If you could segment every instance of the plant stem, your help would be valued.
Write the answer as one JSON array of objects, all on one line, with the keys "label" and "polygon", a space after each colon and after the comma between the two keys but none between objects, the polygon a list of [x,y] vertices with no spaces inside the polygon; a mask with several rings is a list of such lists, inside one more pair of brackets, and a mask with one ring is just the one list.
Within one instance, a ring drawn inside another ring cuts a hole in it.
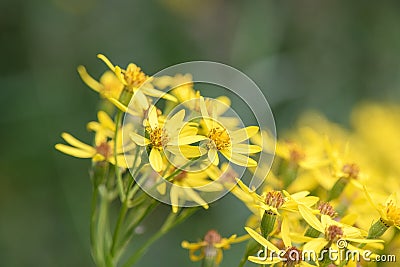
[{"label": "plant stem", "polygon": [[120,169],[118,166],[117,156],[117,152],[118,140],[117,140],[119,128],[121,123],[122,115],[122,111],[118,111],[116,117],[115,129],[114,138],[114,152],[113,150],[114,155],[115,167],[115,172],[117,180],[117,184],[121,201],[122,202],[123,202],[125,198],[122,177]]}]

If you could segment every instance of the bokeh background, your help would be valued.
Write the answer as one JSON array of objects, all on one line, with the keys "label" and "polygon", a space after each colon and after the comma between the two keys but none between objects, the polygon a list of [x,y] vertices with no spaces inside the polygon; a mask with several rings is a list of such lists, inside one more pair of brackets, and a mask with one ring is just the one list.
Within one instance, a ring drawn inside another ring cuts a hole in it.
[{"label": "bokeh background", "polygon": [[[90,183],[88,177],[89,161],[75,159],[54,151],[54,144],[62,140],[59,136],[62,131],[68,131],[88,142],[91,137],[85,130],[85,122],[95,119],[99,97],[83,84],[75,69],[82,63],[97,77],[106,68],[96,57],[96,53],[103,53],[121,66],[133,61],[150,74],[174,64],[192,60],[210,60],[229,64],[249,75],[265,93],[276,119],[278,134],[291,127],[301,112],[310,109],[319,110],[333,121],[348,125],[349,113],[355,104],[368,100],[397,102],[400,96],[400,3],[396,1],[263,1],[182,0],[126,1],[85,0],[44,0],[40,1],[0,0],[0,7],[0,108],[1,112],[0,121],[0,266],[94,266],[90,258],[89,241],[89,225]],[[138,266],[158,266],[161,260],[168,266],[200,266],[189,262],[187,251],[180,248],[181,239],[196,241],[210,228],[215,228],[225,235],[244,233],[242,227],[249,213],[243,205],[228,195],[207,211],[201,211],[180,227],[171,232],[157,243]],[[225,253],[224,266],[234,266],[243,251],[240,245]],[[169,208],[157,212],[144,227],[150,229],[157,226]]]}]

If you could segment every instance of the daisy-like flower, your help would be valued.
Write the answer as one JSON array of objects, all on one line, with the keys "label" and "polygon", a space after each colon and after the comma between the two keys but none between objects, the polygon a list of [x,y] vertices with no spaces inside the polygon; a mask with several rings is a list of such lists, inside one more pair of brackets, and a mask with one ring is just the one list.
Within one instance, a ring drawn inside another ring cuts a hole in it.
[{"label": "daisy-like flower", "polygon": [[[376,243],[380,243],[384,240],[372,239],[365,239],[362,231],[356,227],[350,226],[334,220],[328,215],[322,214],[320,219],[317,218],[310,209],[302,205],[299,205],[299,209],[300,213],[306,222],[312,227],[321,233],[322,237],[312,238],[304,245],[304,249],[308,251],[314,251],[318,253],[323,249],[331,246],[335,249],[342,249],[337,242],[339,241],[344,242],[343,241],[353,242],[361,244]],[[353,250],[360,250],[360,249],[346,242],[346,248]]]},{"label": "daisy-like flower", "polygon": [[389,196],[384,204],[378,203],[380,204],[375,204],[375,203],[365,187],[364,186],[364,191],[367,198],[371,205],[379,212],[380,216],[380,222],[387,228],[391,227],[392,226],[397,227],[395,228],[400,229],[400,208],[397,203],[397,197],[396,193],[394,193]]},{"label": "daisy-like flower", "polygon": [[249,256],[248,260],[255,263],[263,265],[270,264],[275,264],[281,262],[287,267],[304,266],[308,267],[311,266],[315,266],[304,261],[303,253],[301,249],[293,245],[290,236],[290,231],[288,221],[287,219],[282,221],[281,227],[281,231],[282,239],[285,249],[281,250],[254,230],[246,226],[245,229],[249,234],[252,238],[264,247],[264,255],[254,256]]},{"label": "daisy-like flower", "polygon": [[222,250],[226,250],[230,248],[231,244],[238,243],[246,240],[249,238],[247,235],[239,237],[237,235],[233,235],[228,238],[224,238],[215,230],[211,230],[207,232],[202,241],[195,243],[190,243],[186,241],[181,242],[182,247],[189,250],[189,256],[192,261],[199,261],[203,259],[215,262],[216,265],[219,265],[222,260],[223,256]]},{"label": "daisy-like flower", "polygon": [[[218,192],[224,190],[224,187],[220,184],[209,179],[208,174],[204,171],[188,172],[190,171],[181,170],[171,181],[172,184],[169,192],[171,201],[172,209],[174,213],[178,213],[178,207],[182,205],[186,201],[193,201],[202,206],[203,208],[208,209],[208,205],[206,201],[202,199],[198,192]],[[165,194],[165,190],[166,186],[165,182],[157,187],[158,191],[163,195]],[[176,170],[176,168],[172,168],[171,171],[166,173],[167,176],[172,172]]]},{"label": "daisy-like flower", "polygon": [[104,140],[108,138],[113,138],[115,132],[116,126],[114,122],[111,118],[107,113],[103,111],[100,111],[97,113],[98,121],[92,121],[87,124],[87,129],[96,132],[95,138],[100,140],[95,140],[96,143],[101,142],[101,140]]},{"label": "daisy-like flower", "polygon": [[148,117],[145,121],[145,130],[144,137],[134,132],[130,132],[130,137],[137,145],[149,147],[149,163],[156,172],[160,172],[163,168],[162,152],[168,151],[176,155],[191,158],[201,156],[200,149],[197,147],[190,146],[188,145],[206,139],[202,136],[196,135],[197,131],[195,127],[185,127],[185,124],[183,120],[185,116],[185,111],[181,110],[174,115],[162,125],[159,123],[159,119],[156,107],[153,106],[149,108]]},{"label": "daisy-like flower", "polygon": [[[70,145],[60,144],[56,144],[55,148],[60,151],[66,154],[79,158],[91,158],[93,162],[97,162],[106,161],[114,165],[115,165],[114,146],[114,140],[101,139],[95,137],[95,145],[93,146],[84,143],[80,141],[71,135],[67,133],[62,133],[62,138]],[[128,168],[132,166],[134,159],[134,155],[124,155],[124,149],[120,141],[116,149],[117,153],[117,162],[119,167],[124,168]],[[122,136],[120,134],[118,140],[122,140]]]},{"label": "daisy-like flower", "polygon": [[263,216],[264,212],[267,212],[274,215],[280,215],[280,211],[289,211],[293,212],[298,211],[298,206],[301,205],[308,207],[312,206],[318,202],[319,198],[315,196],[309,196],[310,192],[306,191],[296,192],[298,193],[291,194],[284,190],[282,191],[273,191],[264,192],[260,195],[246,186],[242,181],[238,180],[238,185],[242,190],[253,198],[254,207],[258,208],[258,215]]},{"label": "daisy-like flower", "polygon": [[118,66],[114,66],[108,58],[101,54],[99,54],[98,57],[100,59],[113,71],[122,84],[129,90],[133,93],[138,94],[142,94],[154,97],[163,98],[175,102],[178,100],[171,95],[161,91],[155,89],[151,83],[152,78],[148,76],[142,71],[140,67],[132,63],[129,64],[126,69],[122,69],[122,68]]},{"label": "daisy-like flower", "polygon": [[[99,121],[92,121],[87,124],[88,129],[95,132],[95,141],[93,146],[84,143],[67,133],[62,133],[62,138],[70,145],[60,144],[56,144],[55,148],[63,153],[80,158],[92,158],[93,162],[107,161],[114,165],[115,165],[115,161],[114,150],[116,125],[115,124],[108,114],[103,111],[99,111],[97,115]],[[124,144],[122,140],[122,132],[131,128],[131,124],[126,124],[124,127],[120,128],[116,137],[117,139],[117,146],[116,150],[117,154],[117,162],[119,167],[126,168],[131,167],[135,157],[129,153],[131,151],[137,146],[131,142]],[[124,151],[126,152],[124,156]]]},{"label": "daisy-like flower", "polygon": [[200,97],[200,107],[203,119],[206,127],[205,132],[208,139],[207,147],[209,160],[215,165],[219,165],[219,157],[218,153],[220,153],[229,161],[237,165],[251,167],[257,166],[257,162],[248,156],[250,154],[261,152],[261,147],[254,145],[250,145],[242,142],[255,135],[258,131],[258,126],[251,126],[241,129],[233,131],[230,131],[219,122],[210,116],[203,97]]}]

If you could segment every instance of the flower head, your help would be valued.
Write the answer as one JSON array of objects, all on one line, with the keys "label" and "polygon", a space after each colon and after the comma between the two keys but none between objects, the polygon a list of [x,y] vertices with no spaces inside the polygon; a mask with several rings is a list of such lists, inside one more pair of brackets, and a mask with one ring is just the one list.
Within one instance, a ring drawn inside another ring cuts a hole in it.
[{"label": "flower head", "polygon": [[[233,235],[228,238],[224,238],[215,230],[209,230],[205,235],[202,241],[195,243],[190,243],[186,241],[181,242],[182,247],[189,250],[189,256],[192,261],[198,261],[204,259],[205,257],[214,259],[216,264],[219,264],[222,260],[223,257],[222,250],[226,250],[230,248],[231,244],[238,243],[248,239],[247,235],[239,237],[237,235]],[[200,252],[197,254],[195,253]]]},{"label": "flower head", "polygon": [[144,122],[145,129],[143,136],[133,132],[130,133],[130,137],[137,145],[149,147],[149,163],[156,172],[160,172],[163,168],[162,152],[168,151],[176,155],[183,155],[187,157],[197,157],[201,155],[200,150],[196,147],[192,147],[187,145],[203,140],[206,137],[196,135],[197,131],[194,127],[190,127],[185,132],[185,124],[183,121],[185,114],[184,110],[179,111],[163,124],[160,123],[156,108],[153,106],[149,108],[148,117]]},{"label": "flower head", "polygon": [[209,160],[215,165],[219,165],[219,157],[218,153],[220,153],[229,161],[237,165],[251,167],[257,166],[257,162],[248,156],[250,154],[261,152],[261,147],[254,145],[250,145],[242,142],[255,135],[258,131],[258,127],[254,126],[250,126],[245,128],[233,131],[230,131],[215,118],[211,118],[203,97],[200,97],[200,107],[204,123],[205,121],[205,132],[208,139],[207,147]]}]

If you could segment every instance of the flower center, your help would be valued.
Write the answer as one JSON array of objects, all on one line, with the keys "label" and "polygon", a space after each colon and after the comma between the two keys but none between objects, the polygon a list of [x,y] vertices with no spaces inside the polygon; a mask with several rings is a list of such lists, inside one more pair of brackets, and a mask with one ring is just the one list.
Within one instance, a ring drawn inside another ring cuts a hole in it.
[{"label": "flower center", "polygon": [[298,264],[302,261],[302,252],[301,250],[297,248],[292,246],[292,247],[287,248],[286,252],[284,253],[283,258],[285,259],[284,264],[283,266],[292,267],[296,266]]},{"label": "flower center", "polygon": [[326,230],[325,236],[326,234],[326,239],[331,242],[335,242],[336,241],[343,236],[343,229],[341,227],[334,225],[330,225]]},{"label": "flower center", "polygon": [[357,179],[360,171],[359,167],[355,164],[353,163],[351,164],[345,164],[342,169],[342,170],[346,175],[349,178],[353,179]]},{"label": "flower center", "polygon": [[265,200],[267,205],[271,206],[275,208],[280,208],[285,202],[285,200],[281,192],[277,191],[269,191],[266,196],[266,198]]},{"label": "flower center", "polygon": [[386,206],[385,208],[385,212],[387,216],[388,221],[394,225],[399,226],[400,226],[400,208],[396,207],[396,205],[392,202],[394,201],[390,201]]},{"label": "flower center", "polygon": [[112,155],[112,150],[110,146],[107,142],[102,142],[101,144],[96,147],[96,152],[101,155],[105,158],[107,159],[108,158]]},{"label": "flower center", "polygon": [[219,150],[225,149],[229,147],[231,145],[230,138],[225,128],[217,127],[210,130],[207,137],[211,140],[210,141],[208,145],[209,148],[213,148]]},{"label": "flower center", "polygon": [[318,210],[319,210],[321,214],[327,215],[331,217],[331,218],[335,218],[337,216],[337,212],[335,210],[331,205],[330,203],[326,202],[320,202],[318,206]]},{"label": "flower center", "polygon": [[129,64],[124,74],[125,81],[126,81],[129,86],[138,87],[142,85],[148,78],[148,77],[142,70],[141,72],[141,68],[132,63],[130,64]]},{"label": "flower center", "polygon": [[155,129],[151,129],[150,127],[146,127],[148,128],[146,129],[149,134],[149,137],[152,148],[161,149],[168,143],[168,136],[165,130],[165,129],[158,127],[153,128]]},{"label": "flower center", "polygon": [[184,180],[187,176],[187,172],[185,171],[181,171],[180,173],[175,176],[173,180],[176,181],[180,181]]},{"label": "flower center", "polygon": [[220,242],[221,240],[222,239],[220,234],[215,230],[209,230],[206,234],[204,238],[204,241],[209,245],[213,245]]}]

